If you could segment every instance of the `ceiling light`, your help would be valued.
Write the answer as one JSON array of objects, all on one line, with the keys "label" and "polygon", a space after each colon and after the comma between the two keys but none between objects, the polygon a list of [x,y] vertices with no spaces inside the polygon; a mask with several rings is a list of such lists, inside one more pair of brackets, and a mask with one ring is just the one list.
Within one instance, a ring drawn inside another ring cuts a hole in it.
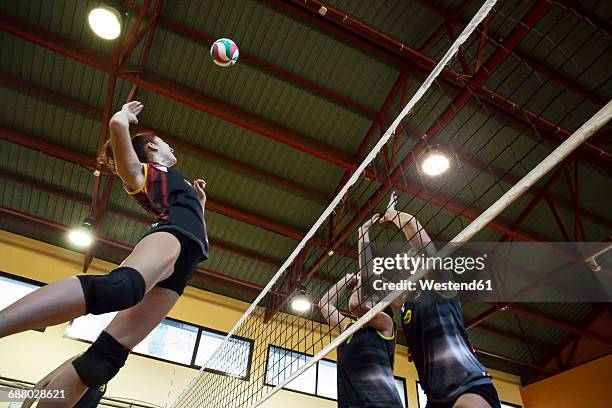
[{"label": "ceiling light", "polygon": [[305,312],[309,310],[311,306],[311,301],[306,295],[306,286],[302,285],[299,289],[297,295],[293,298],[292,303],[292,309],[297,312]]},{"label": "ceiling light", "polygon": [[93,241],[93,233],[92,235],[93,227],[93,219],[88,216],[79,227],[75,228],[70,232],[68,236],[71,242],[75,245],[82,248],[90,246]]},{"label": "ceiling light", "polygon": [[447,171],[450,166],[449,160],[444,154],[437,150],[431,150],[427,155],[425,159],[422,164],[422,169],[425,174],[432,176],[437,176]]},{"label": "ceiling light", "polygon": [[92,30],[100,37],[107,40],[113,40],[119,37],[122,27],[122,20],[121,15],[117,9],[107,5],[101,5],[91,10],[88,16],[88,22]]}]

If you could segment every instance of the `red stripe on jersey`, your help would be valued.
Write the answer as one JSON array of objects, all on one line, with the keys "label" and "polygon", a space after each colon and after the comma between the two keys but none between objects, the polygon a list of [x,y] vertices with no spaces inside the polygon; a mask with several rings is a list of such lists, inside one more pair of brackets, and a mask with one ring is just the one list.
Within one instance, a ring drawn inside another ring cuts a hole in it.
[{"label": "red stripe on jersey", "polygon": [[169,207],[168,196],[168,191],[167,178],[168,176],[166,172],[161,172],[160,170],[159,174],[161,179],[161,189],[162,187],[161,195],[162,199],[163,213],[159,216],[165,221],[167,221],[168,216],[168,212],[167,211]]}]

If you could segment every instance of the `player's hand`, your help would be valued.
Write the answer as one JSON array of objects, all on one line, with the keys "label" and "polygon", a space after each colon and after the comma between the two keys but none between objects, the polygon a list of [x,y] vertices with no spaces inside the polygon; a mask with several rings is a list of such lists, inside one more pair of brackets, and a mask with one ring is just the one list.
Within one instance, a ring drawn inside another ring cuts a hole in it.
[{"label": "player's hand", "polygon": [[351,274],[347,274],[345,278],[347,288],[351,288],[358,284],[358,274],[353,273]]},{"label": "player's hand", "polygon": [[396,209],[397,199],[398,198],[394,190],[391,195],[390,200],[387,206],[386,210],[384,214],[380,219],[379,222],[381,223],[394,221],[393,220],[397,215],[398,211]]},{"label": "player's hand", "polygon": [[144,107],[142,103],[138,101],[132,101],[123,105],[121,111],[125,114],[127,118],[129,123],[137,124],[138,122],[137,115],[141,113]]},{"label": "player's hand", "polygon": [[362,229],[364,233],[368,231],[370,227],[380,219],[380,215],[378,214],[374,214],[372,217],[372,218],[367,221],[362,225]]},{"label": "player's hand", "polygon": [[206,202],[206,192],[205,194],[206,183],[203,179],[198,179],[193,182],[193,186],[195,189],[197,193],[198,198],[202,205],[202,207],[204,207]]}]

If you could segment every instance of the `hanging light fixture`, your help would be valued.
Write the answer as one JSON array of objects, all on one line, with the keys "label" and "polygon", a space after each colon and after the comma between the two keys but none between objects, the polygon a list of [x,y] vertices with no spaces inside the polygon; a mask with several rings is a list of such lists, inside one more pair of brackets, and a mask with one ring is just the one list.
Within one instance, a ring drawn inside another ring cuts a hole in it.
[{"label": "hanging light fixture", "polygon": [[89,11],[88,20],[89,25],[95,34],[104,39],[111,40],[118,38],[121,33],[122,27],[122,16],[116,7],[109,4],[101,4]]},{"label": "hanging light fixture", "polygon": [[309,310],[311,306],[311,302],[307,295],[306,296],[307,289],[305,285],[301,285],[298,290],[298,294],[293,298],[292,303],[292,309],[297,312],[301,313]]},{"label": "hanging light fixture", "polygon": [[82,223],[81,225],[75,228],[70,232],[68,236],[71,242],[76,246],[83,248],[90,246],[93,241],[93,234],[94,222],[91,217],[87,217]]},{"label": "hanging light fixture", "polygon": [[422,169],[424,173],[430,176],[437,176],[442,174],[448,170],[450,166],[449,160],[445,154],[441,151],[432,147],[426,154],[424,159],[422,163]]}]

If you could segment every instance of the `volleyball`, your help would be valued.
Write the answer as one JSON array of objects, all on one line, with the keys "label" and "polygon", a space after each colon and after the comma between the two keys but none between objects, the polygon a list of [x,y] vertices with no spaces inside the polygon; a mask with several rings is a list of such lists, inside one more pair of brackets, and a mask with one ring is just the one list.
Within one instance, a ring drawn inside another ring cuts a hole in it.
[{"label": "volleyball", "polygon": [[222,38],[217,40],[212,44],[210,53],[214,63],[220,66],[225,67],[234,65],[238,61],[239,51],[237,45],[230,39]]}]

